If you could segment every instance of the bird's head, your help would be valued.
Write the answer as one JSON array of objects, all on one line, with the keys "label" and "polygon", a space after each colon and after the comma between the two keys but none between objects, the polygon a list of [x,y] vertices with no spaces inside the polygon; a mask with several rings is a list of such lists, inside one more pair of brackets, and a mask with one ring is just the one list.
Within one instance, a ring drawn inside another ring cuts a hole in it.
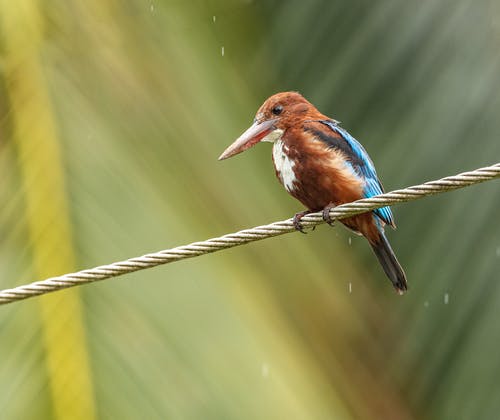
[{"label": "bird's head", "polygon": [[244,151],[262,141],[273,142],[279,139],[287,129],[305,120],[326,118],[309,102],[301,95],[296,92],[285,92],[278,93],[268,98],[259,109],[252,125],[220,155],[219,160],[226,159]]}]

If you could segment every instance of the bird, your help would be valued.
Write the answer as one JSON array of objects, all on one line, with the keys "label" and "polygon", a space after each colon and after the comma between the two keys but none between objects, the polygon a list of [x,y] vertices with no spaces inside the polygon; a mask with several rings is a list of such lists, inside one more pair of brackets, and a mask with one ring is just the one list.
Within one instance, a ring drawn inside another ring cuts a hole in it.
[{"label": "bird", "polygon": [[[378,177],[373,163],[363,146],[341,126],[339,122],[323,114],[299,93],[292,91],[277,93],[268,98],[257,111],[253,124],[222,153],[218,160],[227,159],[248,149],[261,142],[273,142],[272,155],[276,176],[287,192],[303,204],[307,209],[297,213],[292,220],[296,229],[305,233],[300,222],[301,218],[310,213],[322,211],[324,221],[332,225],[334,221],[330,218],[330,210],[338,205],[384,193],[384,189]],[[340,220],[344,225],[357,234],[365,237],[373,250],[387,276],[399,294],[405,293],[408,289],[406,275],[388,241],[383,228],[388,225],[395,229],[396,225],[390,207],[383,207],[369,212]]]}]

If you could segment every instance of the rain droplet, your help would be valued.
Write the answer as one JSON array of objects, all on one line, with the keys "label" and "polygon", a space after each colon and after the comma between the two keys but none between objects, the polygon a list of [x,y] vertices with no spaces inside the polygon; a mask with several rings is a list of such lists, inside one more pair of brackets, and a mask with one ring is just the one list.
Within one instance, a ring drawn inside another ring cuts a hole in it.
[{"label": "rain droplet", "polygon": [[152,3],[150,6],[150,11],[153,12],[154,10],[154,6]]},{"label": "rain droplet", "polygon": [[427,301],[424,302],[424,307],[428,307],[429,306],[429,302]]},{"label": "rain droplet", "polygon": [[224,49],[224,46],[222,46],[221,49],[221,54],[223,57],[225,53]]},{"label": "rain droplet", "polygon": [[216,22],[216,18],[215,14],[212,18],[214,24]]},{"label": "rain droplet", "polygon": [[446,293],[444,295],[444,303],[446,306],[449,302],[449,295],[450,294]]},{"label": "rain droplet", "polygon": [[348,239],[348,244],[351,245],[352,243],[352,239],[350,236]]},{"label": "rain droplet", "polygon": [[348,287],[349,293],[352,293],[352,284],[353,283],[349,282]]}]

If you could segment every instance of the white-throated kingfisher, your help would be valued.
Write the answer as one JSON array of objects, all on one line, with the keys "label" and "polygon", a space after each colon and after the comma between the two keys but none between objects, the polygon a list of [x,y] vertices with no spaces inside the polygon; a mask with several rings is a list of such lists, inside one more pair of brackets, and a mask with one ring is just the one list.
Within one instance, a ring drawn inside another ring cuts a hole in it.
[{"label": "white-throated kingfisher", "polygon": [[[298,92],[283,92],[274,95],[267,99],[258,111],[252,125],[232,144],[220,155],[219,160],[226,159],[243,151],[262,141],[273,143],[272,156],[277,177],[288,192],[306,206],[307,210],[296,214],[293,220],[296,229],[302,231],[300,219],[308,213],[322,211],[324,220],[331,225],[329,212],[334,206],[377,195],[384,192],[383,186],[378,179],[374,165],[362,145],[356,140],[334,120],[322,114]],[[341,220],[344,225],[367,239],[396,290],[401,294],[407,290],[406,276],[393,251],[384,233],[384,225],[396,228],[390,207],[383,207],[373,211]]]}]

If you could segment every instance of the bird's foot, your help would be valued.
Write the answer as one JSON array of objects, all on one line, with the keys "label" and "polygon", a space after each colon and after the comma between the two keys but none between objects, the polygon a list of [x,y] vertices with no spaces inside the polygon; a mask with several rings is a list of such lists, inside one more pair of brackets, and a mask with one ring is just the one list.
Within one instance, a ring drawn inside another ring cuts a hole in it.
[{"label": "bird's foot", "polygon": [[322,212],[322,217],[323,219],[328,225],[333,226],[334,226],[335,219],[332,219],[330,215],[330,210],[334,208],[336,206],[335,205],[331,203],[325,207]]},{"label": "bird's foot", "polygon": [[303,227],[300,221],[306,215],[311,213],[312,212],[308,210],[304,210],[306,211],[299,212],[294,215],[293,220],[293,224],[296,230],[304,234],[308,233],[306,232],[305,232]]}]

